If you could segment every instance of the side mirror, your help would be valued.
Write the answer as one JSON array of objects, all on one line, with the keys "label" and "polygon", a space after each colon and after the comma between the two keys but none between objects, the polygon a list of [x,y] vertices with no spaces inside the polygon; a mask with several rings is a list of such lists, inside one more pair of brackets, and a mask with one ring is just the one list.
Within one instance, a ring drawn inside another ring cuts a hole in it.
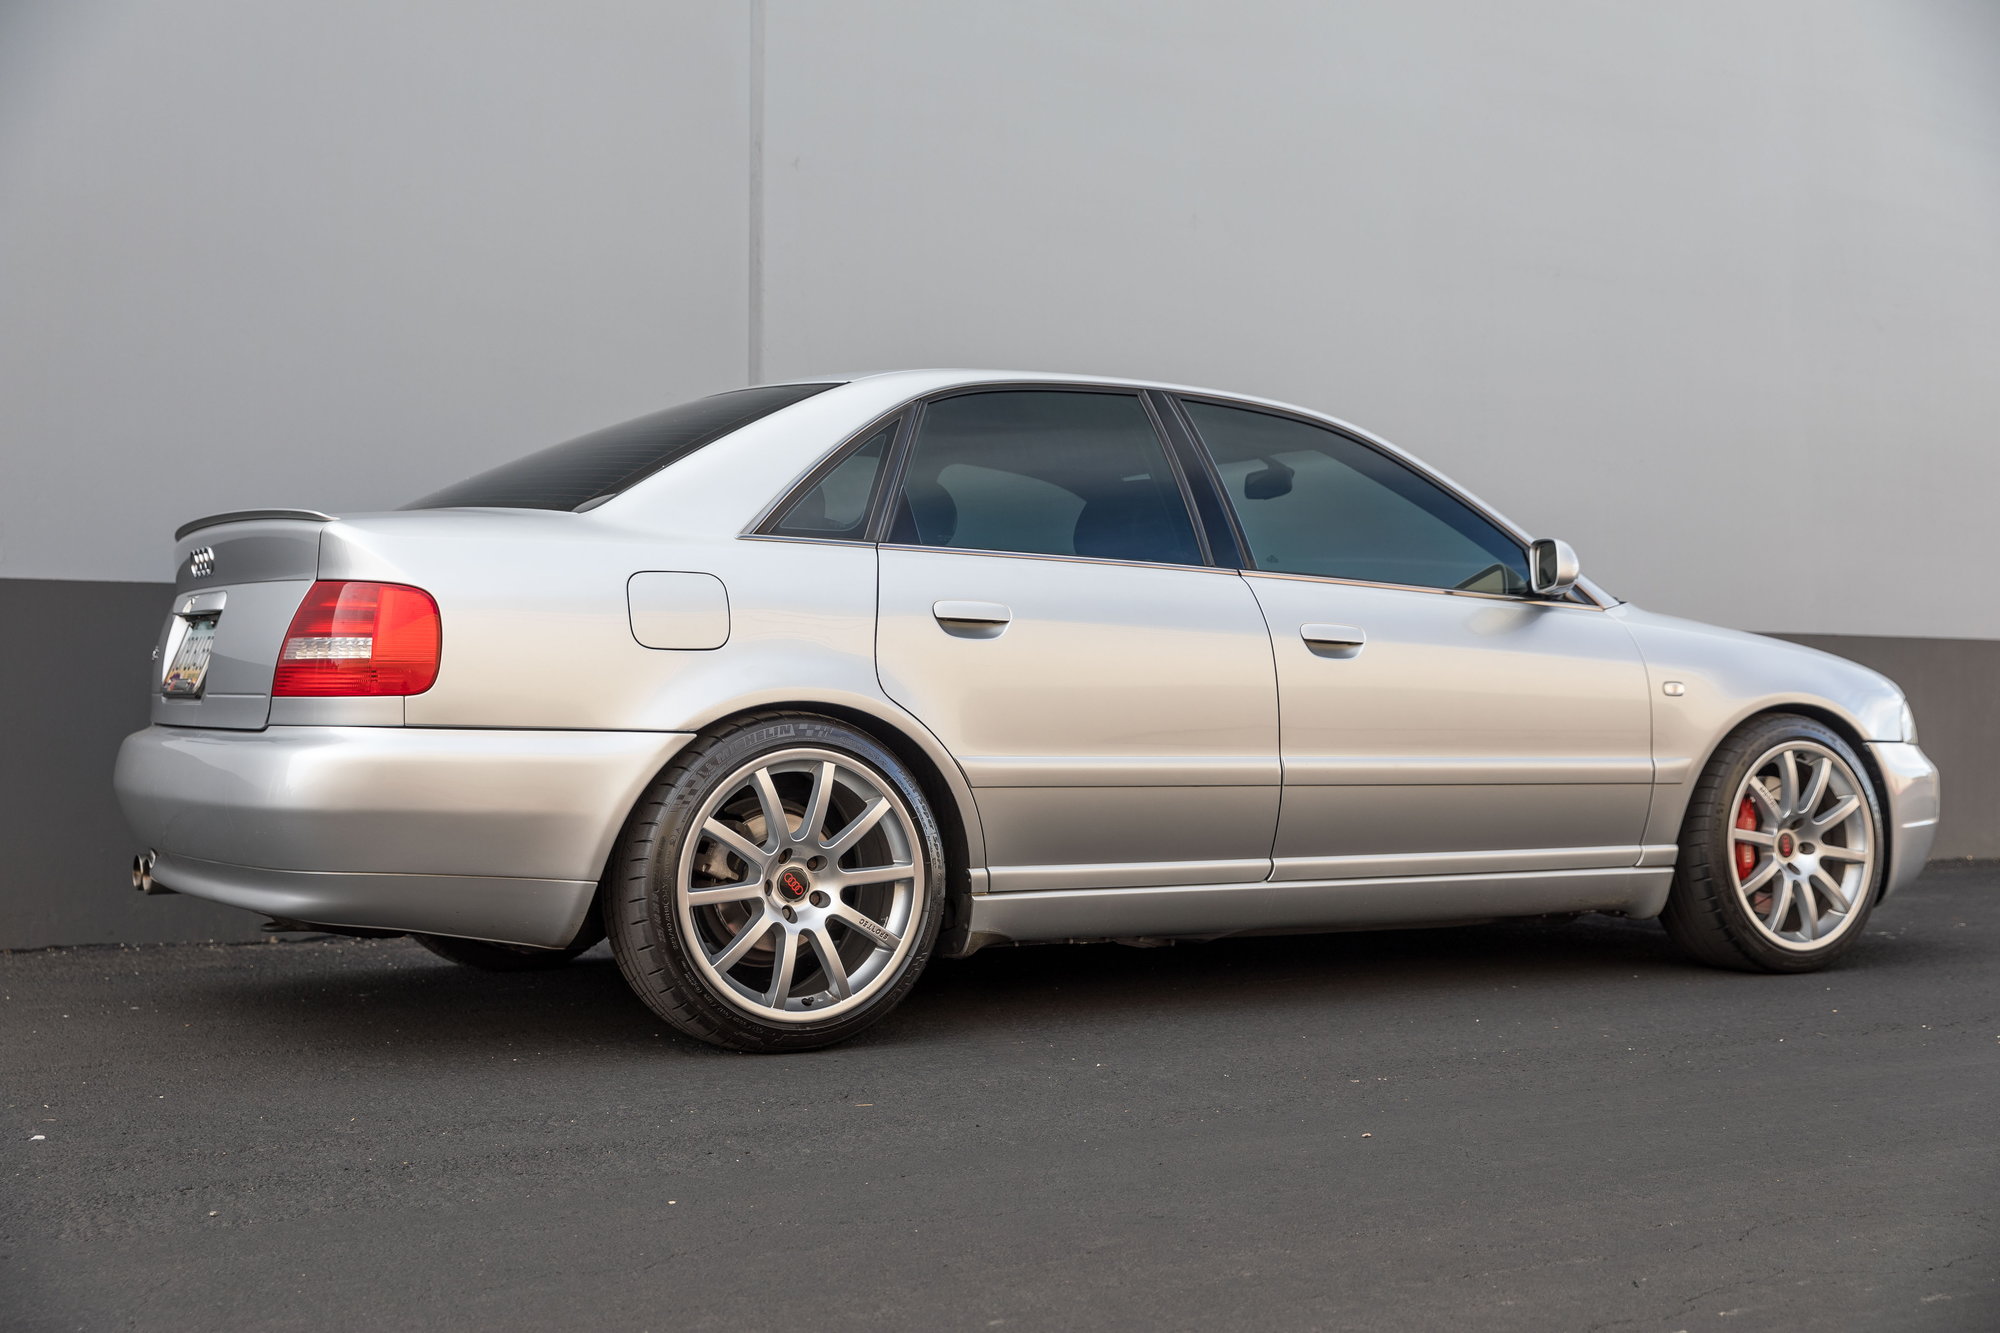
[{"label": "side mirror", "polygon": [[1580,562],[1575,552],[1567,543],[1558,539],[1542,538],[1534,541],[1529,549],[1532,590],[1536,595],[1554,597],[1566,595],[1580,577]]}]

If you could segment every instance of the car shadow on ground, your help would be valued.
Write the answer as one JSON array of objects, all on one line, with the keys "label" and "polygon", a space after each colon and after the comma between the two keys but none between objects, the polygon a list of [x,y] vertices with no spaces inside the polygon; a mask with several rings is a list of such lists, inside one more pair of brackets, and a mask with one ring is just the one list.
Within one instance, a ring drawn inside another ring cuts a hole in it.
[{"label": "car shadow on ground", "polygon": [[[1110,1036],[1125,1028],[1199,1019],[1236,1027],[1471,1000],[1512,988],[1572,1007],[1588,992],[1638,977],[1659,984],[1662,1002],[1758,978],[1707,969],[1682,959],[1657,923],[1589,916],[1569,923],[1533,921],[1414,930],[1246,937],[1141,949],[1111,943],[991,948],[965,960],[937,960],[897,1012],[855,1041],[870,1046],[1091,1031]],[[255,947],[258,967],[209,971],[192,983],[186,1000],[248,1035],[310,1042],[317,1049],[531,1050],[542,1056],[634,1050],[709,1053],[710,1048],[678,1036],[634,999],[603,945],[567,967],[531,974],[489,974],[444,962],[405,940],[325,940]],[[1873,971],[1921,962],[1928,949],[1922,938],[1872,932],[1855,962]]]}]

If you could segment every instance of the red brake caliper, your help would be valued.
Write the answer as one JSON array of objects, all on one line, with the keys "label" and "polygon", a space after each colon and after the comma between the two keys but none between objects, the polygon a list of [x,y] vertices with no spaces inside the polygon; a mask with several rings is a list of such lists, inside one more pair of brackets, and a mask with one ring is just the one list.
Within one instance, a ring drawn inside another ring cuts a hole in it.
[{"label": "red brake caliper", "polygon": [[[1757,856],[1754,846],[1746,842],[1736,841],[1734,845],[1737,872],[1740,879],[1747,879],[1756,869]],[[1740,805],[1735,825],[1737,829],[1756,830],[1759,822],[1751,799],[1745,796]]]}]

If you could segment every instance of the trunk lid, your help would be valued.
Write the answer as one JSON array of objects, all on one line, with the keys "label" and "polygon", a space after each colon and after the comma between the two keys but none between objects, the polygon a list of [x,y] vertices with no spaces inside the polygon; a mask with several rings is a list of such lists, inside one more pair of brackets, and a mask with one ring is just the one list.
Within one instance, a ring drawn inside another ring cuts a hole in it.
[{"label": "trunk lid", "polygon": [[184,526],[178,535],[175,592],[156,647],[152,722],[164,725],[256,730],[268,725],[272,680],[278,655],[292,617],[317,575],[321,535],[326,516],[301,512],[219,516]]}]

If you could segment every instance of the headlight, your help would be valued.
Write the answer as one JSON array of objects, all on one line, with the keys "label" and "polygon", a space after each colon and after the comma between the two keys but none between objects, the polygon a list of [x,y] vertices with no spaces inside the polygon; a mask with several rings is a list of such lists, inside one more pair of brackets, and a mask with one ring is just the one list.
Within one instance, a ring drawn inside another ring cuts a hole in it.
[{"label": "headlight", "polygon": [[1902,739],[1907,743],[1916,743],[1918,738],[1916,722],[1913,710],[1906,699],[1901,710]]}]

